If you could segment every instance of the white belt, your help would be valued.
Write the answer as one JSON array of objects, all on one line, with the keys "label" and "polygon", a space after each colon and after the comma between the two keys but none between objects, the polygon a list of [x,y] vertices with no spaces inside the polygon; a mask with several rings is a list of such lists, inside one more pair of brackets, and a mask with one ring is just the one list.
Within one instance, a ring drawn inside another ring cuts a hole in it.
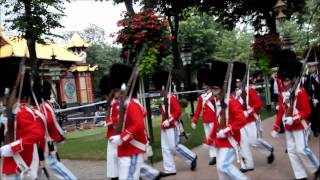
[{"label": "white belt", "polygon": [[146,151],[146,145],[134,139],[132,139],[129,143],[137,148],[141,150]]},{"label": "white belt", "polygon": [[235,140],[233,136],[228,136],[228,138],[227,138],[229,142],[234,149],[236,154],[237,162],[240,163],[241,161],[241,150],[239,145],[236,140]]}]

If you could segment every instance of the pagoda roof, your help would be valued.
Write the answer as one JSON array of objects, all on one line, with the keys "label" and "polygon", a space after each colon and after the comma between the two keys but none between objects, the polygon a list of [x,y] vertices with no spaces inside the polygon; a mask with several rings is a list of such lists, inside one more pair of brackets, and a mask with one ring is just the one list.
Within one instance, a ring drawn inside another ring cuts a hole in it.
[{"label": "pagoda roof", "polygon": [[91,44],[92,43],[88,43],[83,40],[80,36],[78,32],[75,32],[72,36],[71,40],[68,43],[66,47],[67,49],[77,47],[82,47],[86,48],[90,46]]},{"label": "pagoda roof", "polygon": [[[37,58],[40,59],[48,60],[52,60],[52,56],[55,55],[55,59],[60,60],[58,61],[63,61],[80,62],[81,60],[80,58],[67,50],[61,45],[57,43],[53,42],[47,42],[44,44],[36,43],[36,50]],[[29,57],[29,51],[28,53],[27,43],[25,39],[17,37],[15,37],[11,39],[2,33],[0,36],[0,40],[8,42],[9,43],[2,43],[5,44],[0,46],[0,59],[2,58],[15,57]]]}]

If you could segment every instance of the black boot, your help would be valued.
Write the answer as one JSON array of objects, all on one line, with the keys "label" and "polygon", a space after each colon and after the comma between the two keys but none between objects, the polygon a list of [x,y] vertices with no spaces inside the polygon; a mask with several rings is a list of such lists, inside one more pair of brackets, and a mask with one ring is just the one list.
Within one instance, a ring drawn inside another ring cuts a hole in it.
[{"label": "black boot", "polygon": [[176,175],[176,173],[164,173],[160,172],[161,177],[164,177]]},{"label": "black boot", "polygon": [[196,169],[197,163],[197,154],[196,157],[192,160],[190,169],[193,171]]},{"label": "black boot", "polygon": [[271,164],[274,160],[274,156],[273,151],[274,151],[272,147],[271,153],[267,158],[268,165],[269,164]]},{"label": "black boot", "polygon": [[298,179],[294,179],[297,180],[307,180],[307,178],[300,178]]},{"label": "black boot", "polygon": [[111,178],[111,180],[119,180],[119,178],[117,177],[113,177],[115,178]]},{"label": "black boot", "polygon": [[243,173],[245,173],[249,171],[253,171],[254,169],[255,168],[250,169],[246,169],[240,168],[239,170]]},{"label": "black boot", "polygon": [[213,157],[209,163],[209,165],[215,165],[216,163],[216,157]]}]

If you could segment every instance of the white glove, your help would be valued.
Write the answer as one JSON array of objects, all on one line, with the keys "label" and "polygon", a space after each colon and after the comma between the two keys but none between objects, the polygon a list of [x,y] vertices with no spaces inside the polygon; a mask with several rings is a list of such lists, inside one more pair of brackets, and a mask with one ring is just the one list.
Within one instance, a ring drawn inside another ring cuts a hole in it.
[{"label": "white glove", "polygon": [[246,119],[247,118],[249,117],[249,113],[247,111],[243,111],[243,113]]},{"label": "white glove", "polygon": [[271,136],[274,138],[278,138],[279,137],[279,133],[278,132],[273,130],[271,133]]},{"label": "white glove", "polygon": [[292,117],[290,115],[289,117],[285,117],[284,120],[283,120],[285,124],[291,126],[292,125],[294,121]]},{"label": "white glove", "polygon": [[196,125],[193,121],[191,124],[192,129],[196,129]]},{"label": "white glove", "polygon": [[12,157],[14,155],[11,148],[10,144],[9,144],[2,146],[0,149],[1,153],[1,157]]},{"label": "white glove", "polygon": [[220,138],[226,138],[226,135],[223,130],[221,130],[217,133],[217,137]]},{"label": "white glove", "polygon": [[318,104],[319,100],[315,99],[312,100],[314,106],[316,106]]},{"label": "white glove", "polygon": [[278,112],[279,109],[279,105],[277,104],[275,108]]},{"label": "white glove", "polygon": [[111,136],[109,139],[110,142],[118,146],[122,144],[123,141],[122,140],[120,136],[121,135],[113,135],[115,136]]},{"label": "white glove", "polygon": [[166,120],[162,123],[163,127],[169,127],[170,125],[170,124],[169,120]]}]

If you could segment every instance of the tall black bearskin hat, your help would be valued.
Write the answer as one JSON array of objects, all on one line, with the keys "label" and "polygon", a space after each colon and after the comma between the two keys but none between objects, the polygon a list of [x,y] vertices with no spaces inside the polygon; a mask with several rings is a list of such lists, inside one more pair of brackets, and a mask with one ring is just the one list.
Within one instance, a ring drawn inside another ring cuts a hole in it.
[{"label": "tall black bearskin hat", "polygon": [[299,76],[301,71],[302,65],[302,63],[297,60],[293,59],[295,60],[284,60],[280,62],[279,67],[278,76],[283,80],[288,79],[292,80],[298,76]]},{"label": "tall black bearskin hat", "polygon": [[244,63],[238,62],[234,62],[233,65],[232,80],[231,87],[231,91],[234,91],[236,87],[236,83],[239,81],[242,81],[245,75],[246,71],[246,64]]},{"label": "tall black bearskin hat", "polygon": [[214,87],[218,87],[222,88],[222,87],[224,83],[224,79],[226,75],[228,67],[228,63],[220,61],[216,61],[212,62],[212,64],[210,73],[211,85]]},{"label": "tall black bearskin hat", "polygon": [[167,84],[168,79],[169,75],[169,71],[159,70],[155,72],[152,75],[152,80],[154,84],[155,88],[155,90],[162,90],[162,86],[164,86],[164,88]]},{"label": "tall black bearskin hat", "polygon": [[45,80],[44,80],[42,84],[42,96],[44,100],[50,100],[51,96],[51,93],[52,87],[50,83],[51,82],[49,82]]},{"label": "tall black bearskin hat", "polygon": [[110,93],[111,89],[110,84],[110,80],[109,75],[107,75],[105,74],[100,80],[99,88],[100,88],[101,95],[108,95]]},{"label": "tall black bearskin hat", "polygon": [[[33,92],[36,98],[38,104],[39,102],[39,105],[42,101],[42,98],[44,98],[43,93],[43,87],[39,78],[35,78],[33,82],[32,89]],[[31,98],[34,103],[34,97],[32,96]]]},{"label": "tall black bearskin hat", "polygon": [[125,83],[126,85],[131,75],[132,71],[132,67],[129,66],[124,64],[113,64],[110,70],[110,85],[111,89],[120,89],[122,84]]},{"label": "tall black bearskin hat", "polygon": [[272,58],[271,66],[274,67],[278,67],[282,61],[291,60],[296,60],[297,58],[296,54],[291,50],[289,49],[284,49],[280,51],[274,56],[273,60]]},{"label": "tall black bearskin hat", "polygon": [[203,85],[213,86],[212,85],[212,78],[210,76],[210,69],[208,67],[204,67],[200,69],[197,73],[197,79],[199,88],[201,89]]},{"label": "tall black bearskin hat", "polygon": [[[31,97],[32,97],[31,91],[31,87],[30,76],[28,72],[25,72],[24,78],[22,86],[21,97],[21,99],[26,100],[27,100]],[[18,99],[19,95],[19,92],[20,86],[17,90],[16,96]]]}]

